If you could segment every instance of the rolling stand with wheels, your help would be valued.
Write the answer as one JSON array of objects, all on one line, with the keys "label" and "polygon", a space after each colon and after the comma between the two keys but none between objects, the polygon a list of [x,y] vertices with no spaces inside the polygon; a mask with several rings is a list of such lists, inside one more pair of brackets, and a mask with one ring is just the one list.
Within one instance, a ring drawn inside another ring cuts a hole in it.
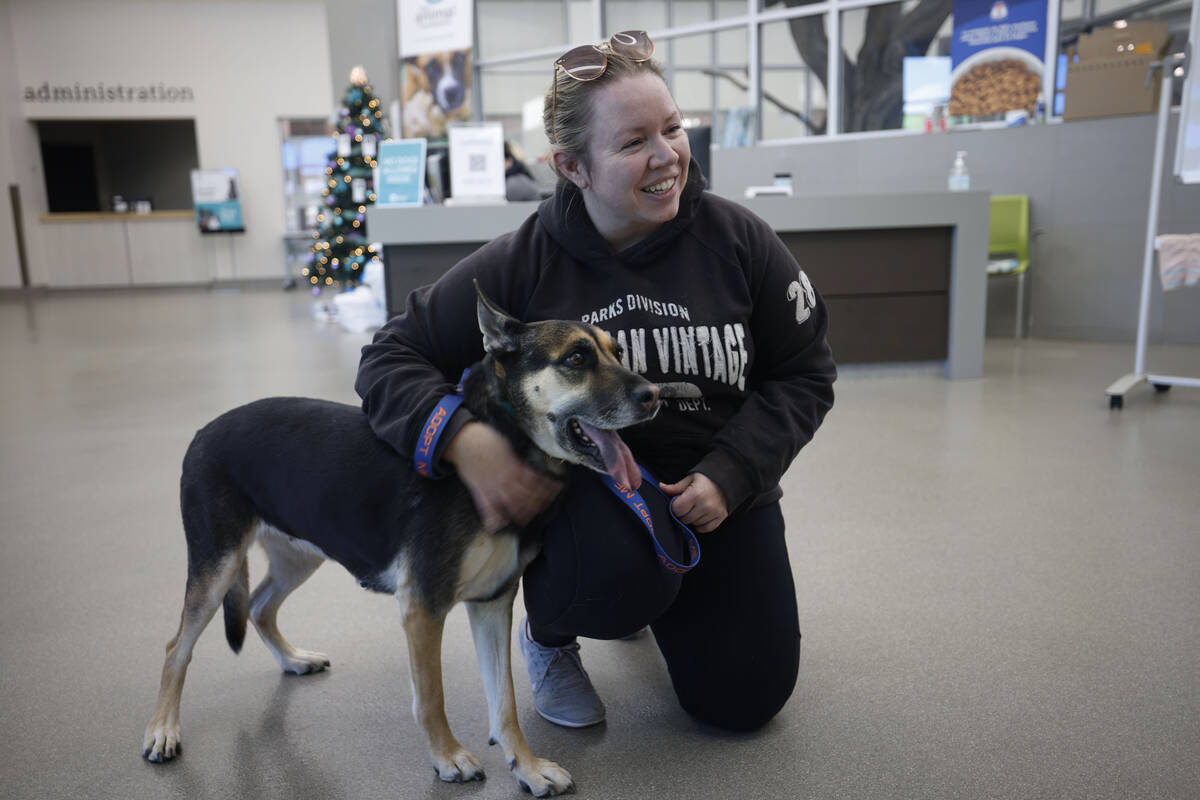
[{"label": "rolling stand with wheels", "polygon": [[[1107,388],[1110,409],[1122,409],[1125,394],[1143,381],[1153,385],[1156,394],[1164,394],[1173,386],[1200,387],[1200,378],[1193,378],[1147,373],[1145,367],[1151,282],[1155,252],[1158,248],[1157,227],[1168,117],[1171,104],[1175,68],[1179,65],[1178,59],[1169,56],[1151,65],[1151,69],[1161,69],[1162,73],[1152,179],[1140,296],[1134,371],[1120,378]],[[1193,9],[1193,27],[1196,23],[1197,9]],[[1185,125],[1185,119],[1181,118],[1180,125]]]}]

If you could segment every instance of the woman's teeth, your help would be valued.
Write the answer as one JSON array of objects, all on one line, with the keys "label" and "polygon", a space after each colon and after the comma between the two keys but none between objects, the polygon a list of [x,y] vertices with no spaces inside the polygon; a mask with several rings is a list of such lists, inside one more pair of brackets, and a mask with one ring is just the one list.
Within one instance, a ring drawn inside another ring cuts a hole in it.
[{"label": "woman's teeth", "polygon": [[654,194],[661,194],[670,190],[675,184],[675,178],[671,178],[645,188],[643,191]]}]

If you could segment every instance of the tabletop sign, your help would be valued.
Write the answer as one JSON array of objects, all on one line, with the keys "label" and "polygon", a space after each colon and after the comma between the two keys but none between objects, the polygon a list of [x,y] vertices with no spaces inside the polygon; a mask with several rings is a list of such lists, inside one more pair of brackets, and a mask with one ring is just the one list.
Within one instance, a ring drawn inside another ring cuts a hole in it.
[{"label": "tabletop sign", "polygon": [[375,169],[375,188],[378,206],[411,206],[422,205],[425,183],[426,139],[385,140],[379,144],[378,165]]},{"label": "tabletop sign", "polygon": [[504,138],[502,125],[498,123],[467,123],[451,125],[448,130],[450,161],[451,195],[456,202],[478,202],[503,201],[505,197]]}]

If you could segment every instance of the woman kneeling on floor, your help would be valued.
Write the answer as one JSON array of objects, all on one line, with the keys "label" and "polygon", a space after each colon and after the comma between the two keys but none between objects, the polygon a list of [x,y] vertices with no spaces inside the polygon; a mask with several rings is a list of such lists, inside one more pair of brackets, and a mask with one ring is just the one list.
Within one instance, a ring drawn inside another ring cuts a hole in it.
[{"label": "woman kneeling on floor", "polygon": [[[613,502],[598,482],[572,481],[560,510],[547,523],[544,550],[523,575],[527,619],[519,634],[538,713],[555,723],[578,728],[603,722],[606,710],[581,663],[577,636],[611,640],[651,627],[682,707],[702,722],[737,731],[757,730],[780,710],[796,685],[800,647],[797,601],[785,541],[779,480],[831,407],[836,370],[826,338],[826,305],[774,230],[750,211],[707,191],[649,37],[641,31],[620,33],[601,45],[574,48],[557,61],[543,111],[558,188],[519,229],[497,238],[409,297],[406,312],[390,321],[364,349],[356,386],[374,431],[403,454],[411,454],[426,416],[466,368],[484,355],[474,320],[476,280],[493,301],[522,320],[573,319],[590,322],[609,332],[623,347],[626,365],[662,386],[663,406],[655,419],[621,433],[638,461],[659,478],[676,517],[699,533],[703,558],[683,577],[663,570],[642,538],[604,535],[602,508]],[[527,468],[502,437],[461,408],[445,425],[434,461],[441,473],[455,472],[470,490],[482,518],[492,529],[528,522],[551,503],[563,487]]]}]

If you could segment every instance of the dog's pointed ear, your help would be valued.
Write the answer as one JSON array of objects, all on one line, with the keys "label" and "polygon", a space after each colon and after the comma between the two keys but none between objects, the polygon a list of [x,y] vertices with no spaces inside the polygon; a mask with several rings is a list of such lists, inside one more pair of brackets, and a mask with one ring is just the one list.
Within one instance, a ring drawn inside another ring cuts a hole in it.
[{"label": "dog's pointed ear", "polygon": [[484,347],[487,352],[496,355],[516,353],[519,348],[519,335],[524,326],[520,322],[503,311],[485,294],[476,279],[474,283],[477,294],[477,310],[478,322],[483,338]]}]

